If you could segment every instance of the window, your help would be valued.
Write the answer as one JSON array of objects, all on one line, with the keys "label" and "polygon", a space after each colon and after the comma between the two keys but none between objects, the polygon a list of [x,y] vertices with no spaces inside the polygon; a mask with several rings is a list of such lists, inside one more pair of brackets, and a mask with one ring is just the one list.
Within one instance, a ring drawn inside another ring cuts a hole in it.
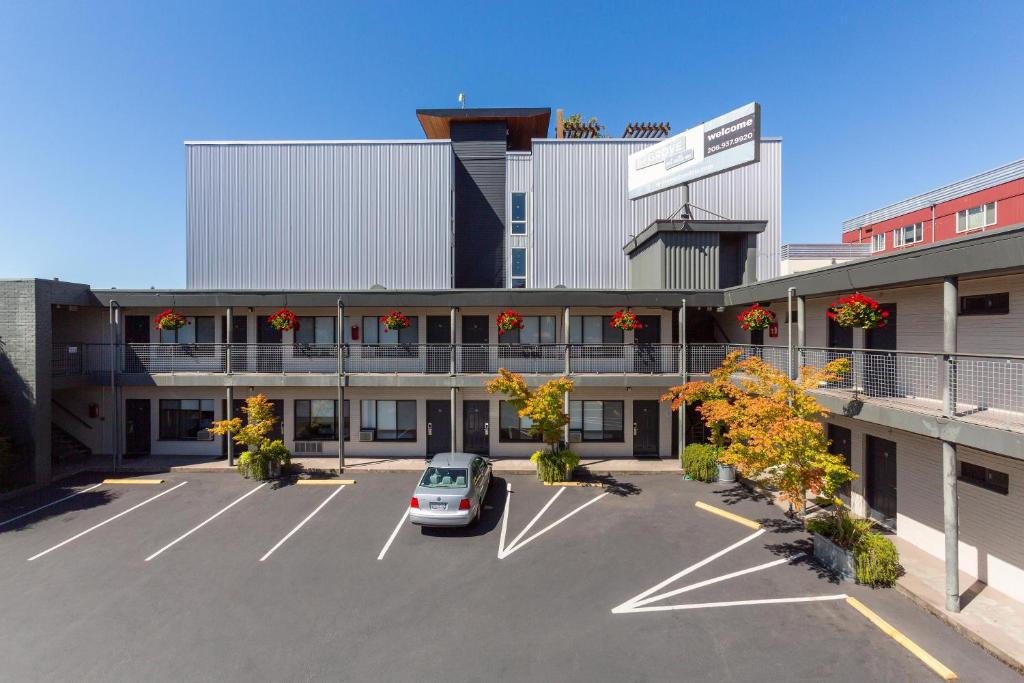
[{"label": "window", "polygon": [[997,471],[978,465],[961,461],[959,480],[1007,496],[1009,487],[1009,478],[1007,473]]},{"label": "window", "polygon": [[501,342],[511,344],[556,344],[556,316],[523,316],[524,327],[520,330],[511,330],[501,334]]},{"label": "window", "polygon": [[302,344],[317,344],[334,345],[336,337],[336,318],[332,316],[303,316],[298,318],[299,326],[294,335],[295,343]]},{"label": "window", "polygon": [[874,235],[871,239],[871,252],[877,252],[885,250],[885,233]]},{"label": "window", "polygon": [[916,223],[899,229],[893,232],[893,242],[895,247],[906,246],[923,241],[923,223]]},{"label": "window", "polygon": [[420,487],[431,488],[463,488],[468,485],[469,480],[468,475],[468,470],[464,468],[454,468],[429,466],[425,471],[419,484]]},{"label": "window", "polygon": [[[295,434],[295,441],[309,441],[332,440],[337,439],[336,425],[337,411],[337,401],[329,399],[315,399],[311,400],[295,400],[294,404]],[[350,439],[349,426],[349,401],[345,400],[343,407],[343,421],[344,439]]]},{"label": "window", "polygon": [[624,401],[570,401],[570,431],[580,432],[583,441],[624,442]]},{"label": "window", "polygon": [[511,288],[526,288],[526,248],[513,248],[511,251]]},{"label": "window", "polygon": [[508,401],[499,401],[499,442],[503,443],[510,442],[538,442],[542,440],[540,435],[532,436],[529,431],[533,423],[529,417],[521,417],[518,410]]},{"label": "window", "polygon": [[361,405],[361,430],[373,430],[377,441],[415,441],[417,437],[416,431],[416,400],[362,400]]},{"label": "window", "polygon": [[964,296],[960,298],[960,305],[959,312],[961,316],[984,315],[1005,315],[1009,313],[1009,292],[1004,293]]},{"label": "window", "polygon": [[996,202],[991,202],[957,212],[957,221],[956,232],[964,232],[979,229],[996,224]]},{"label": "window", "polygon": [[197,440],[199,432],[207,430],[212,424],[214,419],[214,399],[161,399],[159,404],[160,412],[159,420],[160,440]]},{"label": "window", "polygon": [[526,193],[520,192],[513,192],[511,196],[511,234],[521,235],[527,233],[526,200]]},{"label": "window", "polygon": [[575,316],[570,318],[570,324],[569,343],[574,344],[600,344],[619,345],[623,344],[623,331],[611,326],[611,316],[598,316]]},{"label": "window", "polygon": [[364,344],[415,344],[419,342],[418,325],[418,316],[408,316],[410,324],[408,328],[391,331],[386,330],[378,316],[366,316],[362,318]]},{"label": "window", "polygon": [[182,344],[205,343],[214,343],[214,316],[186,316],[186,325],[177,330],[160,330],[160,343]]}]

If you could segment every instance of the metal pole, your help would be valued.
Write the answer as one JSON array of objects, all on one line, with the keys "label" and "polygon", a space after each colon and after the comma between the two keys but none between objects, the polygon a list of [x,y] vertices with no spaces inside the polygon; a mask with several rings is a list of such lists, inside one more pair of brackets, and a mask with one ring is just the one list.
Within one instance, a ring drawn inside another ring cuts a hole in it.
[{"label": "metal pole", "polygon": [[787,290],[787,365],[790,378],[795,379],[796,377],[793,359],[793,339],[792,330],[793,308],[793,298],[796,291],[796,287],[789,287]]},{"label": "metal pole", "polygon": [[457,422],[456,418],[457,394],[457,388],[453,386],[450,389],[450,450],[453,452],[457,452],[457,441],[456,428]]},{"label": "metal pole", "polygon": [[[563,307],[563,340],[565,345],[564,350],[564,374],[567,376],[571,374],[571,358],[570,335],[570,311],[569,307]],[[567,438],[567,431],[566,434],[566,443],[568,443]]]},{"label": "metal pole", "polygon": [[943,361],[946,368],[945,379],[943,390],[943,413],[945,417],[954,417],[956,409],[956,358],[958,335],[958,277],[946,276],[943,281]]},{"label": "metal pole", "polygon": [[111,300],[108,305],[109,311],[110,368],[111,405],[113,472],[119,471],[119,454],[122,436],[118,424],[118,398],[116,380],[117,358],[117,345],[118,341],[115,310],[120,307],[115,300]]},{"label": "metal pole", "polygon": [[336,427],[338,442],[338,463],[339,473],[343,472],[345,465],[344,403],[345,397],[344,387],[346,382],[345,373],[345,347],[344,305],[340,296],[337,301],[337,344],[338,358],[337,367],[338,371],[337,380],[337,400]]},{"label": "metal pole", "polygon": [[[678,331],[679,329],[679,373],[684,384],[687,382],[688,374],[686,332],[686,298],[681,299],[682,304],[679,310]],[[679,408],[677,412],[677,417],[679,436],[678,440],[680,452],[675,455],[679,456],[686,446],[685,442],[686,426],[686,404],[684,403]]]},{"label": "metal pole", "polygon": [[[454,377],[456,373],[456,335],[457,307],[450,307],[450,337],[449,346],[450,376]],[[453,409],[454,411],[454,402]]]},{"label": "metal pole", "polygon": [[233,318],[233,307],[226,307],[225,326],[225,373],[229,376],[232,372],[231,353]]},{"label": "metal pole", "polygon": [[[224,419],[229,420],[233,418],[233,387],[229,383],[226,388],[226,414]],[[234,453],[234,441],[232,435],[229,433],[224,436],[226,440],[226,449],[229,468],[235,466]]]},{"label": "metal pole", "polygon": [[797,374],[804,361],[803,355],[806,344],[806,329],[805,320],[806,298],[798,295],[797,300],[797,360],[795,369]]},{"label": "metal pole", "polygon": [[[957,459],[956,445],[943,439],[942,445],[943,500],[945,557],[946,608],[949,612],[960,613],[959,568],[959,547]],[[946,380],[943,391],[943,413],[948,418],[952,418],[956,411],[956,354],[958,347],[958,278],[946,276],[943,281],[943,345]]]}]

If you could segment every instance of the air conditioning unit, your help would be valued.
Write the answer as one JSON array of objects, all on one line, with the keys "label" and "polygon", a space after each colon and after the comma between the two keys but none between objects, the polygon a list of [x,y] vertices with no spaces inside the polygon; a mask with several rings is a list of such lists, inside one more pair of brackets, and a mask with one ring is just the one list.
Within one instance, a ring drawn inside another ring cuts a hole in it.
[{"label": "air conditioning unit", "polygon": [[323,450],[323,443],[319,441],[295,441],[295,455],[306,454],[322,454]]},{"label": "air conditioning unit", "polygon": [[582,431],[578,430],[571,430],[569,433],[569,443],[582,443],[583,439]]},{"label": "air conditioning unit", "polygon": [[359,442],[370,442],[374,441],[374,430],[360,430],[359,435]]},{"label": "air conditioning unit", "polygon": [[214,441],[214,435],[210,431],[206,430],[202,430],[198,432],[196,437],[197,441]]}]

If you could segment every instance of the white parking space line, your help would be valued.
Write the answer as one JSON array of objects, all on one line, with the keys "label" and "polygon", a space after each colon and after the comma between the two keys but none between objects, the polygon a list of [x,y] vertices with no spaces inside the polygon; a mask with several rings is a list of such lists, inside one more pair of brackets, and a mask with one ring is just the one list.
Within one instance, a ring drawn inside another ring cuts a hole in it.
[{"label": "white parking space line", "polygon": [[145,505],[185,485],[188,482],[184,481],[175,486],[151,497],[91,527],[52,547],[29,558],[28,561],[32,561],[62,547],[67,544],[131,512],[136,509]]},{"label": "white parking space line", "polygon": [[498,559],[504,558],[505,550],[505,545],[507,530],[507,525],[510,508],[510,502],[512,491],[512,487],[510,482],[506,482],[506,495],[505,506],[501,522],[501,530],[499,540]]},{"label": "white parking space line", "polygon": [[717,577],[685,586],[674,590],[641,600],[632,603],[634,608],[665,599],[700,588],[744,575],[763,570],[789,562],[800,557],[800,555],[795,555],[768,562],[756,566],[733,572]]},{"label": "white parking space line", "polygon": [[0,522],[0,527],[31,515],[39,511],[53,506],[87,492],[95,489],[101,486],[103,482],[101,482],[84,489],[83,489],[53,502],[46,504],[7,520]]},{"label": "white parking space line", "polygon": [[246,498],[267,485],[265,481],[246,493],[201,523],[173,541],[144,559],[147,563],[203,527]]},{"label": "white parking space line", "polygon": [[519,534],[515,537],[506,549],[506,552],[510,552],[516,545],[519,540],[529,531],[557,499],[566,489],[564,488],[559,488],[556,492]]},{"label": "white parking space line", "polygon": [[685,610],[724,607],[777,604],[798,603],[841,600],[848,598],[846,594],[831,595],[747,600],[718,602],[678,605],[632,607],[616,612],[620,614]]},{"label": "white parking space line", "polygon": [[259,559],[260,563],[264,561],[293,535],[300,529],[314,516],[322,509],[339,493],[345,488],[345,485],[339,485],[336,490],[332,492],[329,496],[295,527],[276,544],[263,556]]},{"label": "white parking space line", "polygon": [[761,529],[731,545],[692,565],[628,600],[612,610],[613,614],[622,611],[626,611],[660,590],[681,578],[712,562],[720,557],[765,533],[765,529]]},{"label": "white parking space line", "polygon": [[514,543],[512,547],[505,550],[504,554],[499,556],[500,559],[507,557],[518,550],[547,532],[580,512],[589,506],[610,494],[606,492],[590,500],[562,517],[520,543],[516,544]]},{"label": "white parking space line", "polygon": [[377,558],[377,560],[382,560],[405,522],[409,515],[409,509],[408,507],[388,539]]}]

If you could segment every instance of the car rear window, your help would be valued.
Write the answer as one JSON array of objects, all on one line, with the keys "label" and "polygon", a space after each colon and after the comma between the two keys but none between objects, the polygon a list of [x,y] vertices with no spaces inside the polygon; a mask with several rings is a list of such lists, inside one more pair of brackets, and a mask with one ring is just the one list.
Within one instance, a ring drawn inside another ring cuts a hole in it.
[{"label": "car rear window", "polygon": [[420,486],[430,488],[465,488],[468,484],[468,470],[463,468],[435,467],[432,466],[427,468],[420,482]]}]

